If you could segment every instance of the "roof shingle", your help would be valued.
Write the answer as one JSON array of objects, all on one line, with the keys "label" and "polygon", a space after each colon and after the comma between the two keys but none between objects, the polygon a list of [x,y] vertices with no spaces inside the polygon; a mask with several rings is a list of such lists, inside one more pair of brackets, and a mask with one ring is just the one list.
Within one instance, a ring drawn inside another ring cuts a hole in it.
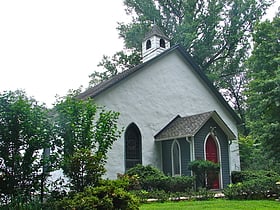
[{"label": "roof shingle", "polygon": [[200,129],[208,120],[213,115],[214,111],[209,111],[211,112],[207,112],[190,116],[182,117],[178,116],[173,119],[170,123],[157,134],[156,134],[155,138],[156,140],[167,139],[183,137],[194,136]]}]

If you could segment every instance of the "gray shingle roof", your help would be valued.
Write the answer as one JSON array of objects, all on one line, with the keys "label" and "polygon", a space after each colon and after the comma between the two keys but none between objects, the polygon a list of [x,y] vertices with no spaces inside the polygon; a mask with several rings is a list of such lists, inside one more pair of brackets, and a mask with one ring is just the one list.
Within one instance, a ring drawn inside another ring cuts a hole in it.
[{"label": "gray shingle roof", "polygon": [[170,40],[162,31],[155,23],[152,28],[145,36],[144,40],[146,40],[150,38],[155,35],[156,36],[162,37],[163,38],[167,40]]},{"label": "gray shingle roof", "polygon": [[173,119],[170,123],[157,134],[156,133],[155,139],[158,140],[163,139],[167,139],[183,137],[194,136],[200,129],[208,120],[212,115],[214,111],[209,111],[211,112],[207,112],[190,116],[182,117],[178,116]]},{"label": "gray shingle roof", "polygon": [[210,118],[213,118],[217,123],[223,130],[225,132],[229,139],[235,139],[236,137],[229,127],[224,123],[224,122],[219,116],[216,111],[210,111],[208,112],[202,113],[185,117],[177,116],[160,131],[155,135],[155,139],[156,141],[172,139],[177,138],[187,137],[194,136]]}]

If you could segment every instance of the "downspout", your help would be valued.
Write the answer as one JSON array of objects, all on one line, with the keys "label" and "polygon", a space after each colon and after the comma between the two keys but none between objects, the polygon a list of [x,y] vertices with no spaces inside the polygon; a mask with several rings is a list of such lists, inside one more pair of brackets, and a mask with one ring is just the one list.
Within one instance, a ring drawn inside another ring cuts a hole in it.
[{"label": "downspout", "polygon": [[[194,136],[188,136],[187,138],[186,136],[186,141],[189,143],[190,147],[190,160],[191,162],[195,160],[195,156],[194,143]],[[191,169],[191,176],[193,176],[193,172]]]},{"label": "downspout", "polygon": [[229,144],[227,145],[229,145],[228,150],[229,163],[230,173],[230,183],[232,183],[232,168],[231,153],[231,149],[232,139],[227,138],[229,139],[228,140]]}]

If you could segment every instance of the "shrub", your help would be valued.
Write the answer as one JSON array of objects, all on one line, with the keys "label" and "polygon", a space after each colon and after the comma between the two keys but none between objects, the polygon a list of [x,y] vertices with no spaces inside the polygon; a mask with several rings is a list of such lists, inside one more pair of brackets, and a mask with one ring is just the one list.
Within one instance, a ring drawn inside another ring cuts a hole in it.
[{"label": "shrub", "polygon": [[96,187],[88,187],[82,192],[76,193],[73,195],[67,197],[60,201],[53,204],[53,209],[73,209],[86,210],[93,209],[106,210],[115,209],[132,210],[139,209],[139,202],[138,198],[124,189],[127,184],[121,180],[103,180],[100,186]]},{"label": "shrub", "polygon": [[193,187],[195,177],[187,176],[178,176],[174,177],[169,177],[167,178],[165,183],[163,183],[163,189],[168,192],[182,192],[189,191],[194,188]]},{"label": "shrub", "polygon": [[149,191],[148,192],[145,197],[147,198],[145,199],[157,199],[158,202],[163,202],[168,201],[168,200],[170,196],[170,195],[163,190],[156,190],[158,189]]},{"label": "shrub", "polygon": [[[232,178],[233,184],[231,184],[223,191],[227,199],[265,199],[270,198],[276,195],[278,191],[276,184],[277,180],[279,180],[279,176],[277,173],[270,171],[244,171],[240,172],[233,172],[232,174]],[[236,182],[239,181],[241,182]]]},{"label": "shrub", "polygon": [[[216,176],[219,172],[220,168],[219,164],[206,160],[194,160],[189,164],[189,168],[193,171],[196,177],[197,186],[205,188],[206,187],[211,188],[213,182]],[[206,186],[206,178],[208,174],[208,186]]]},{"label": "shrub", "polygon": [[249,170],[245,171],[233,171],[231,175],[232,182],[233,184],[245,181],[248,181],[254,179],[259,179],[269,177],[279,177],[279,174],[273,171],[259,170]]},{"label": "shrub", "polygon": [[196,200],[209,200],[214,199],[215,195],[215,192],[209,190],[205,188],[198,188],[198,189],[194,194],[193,199]]},{"label": "shrub", "polygon": [[147,178],[148,177],[163,177],[165,176],[163,172],[156,168],[150,165],[144,166],[140,164],[138,164],[134,167],[129,169],[126,173],[126,174],[130,176],[135,175],[137,175],[138,176],[140,181],[141,181]]},{"label": "shrub", "polygon": [[139,164],[134,167],[130,169],[125,174],[132,178],[136,176],[138,178],[139,184],[140,189],[149,190],[159,189],[162,185],[162,184],[167,177],[158,169],[150,165],[144,166]]},{"label": "shrub", "polygon": [[[137,166],[127,171],[126,175],[127,175],[133,179],[133,177],[137,176],[138,178],[139,184],[141,189],[149,191],[158,191],[156,190],[162,191],[162,190],[166,192],[184,192],[189,190],[193,188],[194,178],[195,177],[186,176],[182,176],[172,177],[164,175],[161,171],[149,165],[147,166],[137,165]],[[135,180],[130,182],[135,184]]]},{"label": "shrub", "polygon": [[141,188],[138,175],[130,175],[132,176],[125,174],[117,174],[117,178],[119,178],[116,180],[120,180],[124,184],[125,182],[125,187],[124,187],[125,189],[130,191],[133,190],[137,190],[141,189]]}]

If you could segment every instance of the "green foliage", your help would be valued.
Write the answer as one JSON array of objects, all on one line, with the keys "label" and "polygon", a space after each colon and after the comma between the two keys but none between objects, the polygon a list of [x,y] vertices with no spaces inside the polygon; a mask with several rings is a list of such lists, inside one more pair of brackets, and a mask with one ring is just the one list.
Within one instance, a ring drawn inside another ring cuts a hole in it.
[{"label": "green foliage", "polygon": [[106,56],[104,55],[101,62],[97,65],[106,69],[105,71],[96,71],[92,73],[89,77],[90,77],[90,81],[89,86],[94,86],[105,80],[107,80],[118,73],[119,72],[130,68],[141,62],[140,61],[141,57],[139,53],[137,52],[133,52],[130,54],[126,54],[122,51],[115,53],[112,57]]},{"label": "green foliage", "polygon": [[257,169],[261,169],[258,167],[262,167],[264,166],[262,158],[265,156],[261,155],[261,151],[262,152],[259,146],[252,137],[253,136],[244,136],[240,135],[238,140],[239,146],[240,162],[242,170],[248,170],[253,169],[253,170]]},{"label": "green foliage", "polygon": [[265,171],[259,170],[261,171],[249,171],[233,172],[232,175],[232,180],[233,184],[231,184],[223,191],[225,195],[228,199],[266,199],[271,198],[276,195],[279,191],[279,189],[277,189],[276,183],[280,178],[279,174],[276,173],[272,171]]},{"label": "green foliage", "polygon": [[193,188],[194,178],[195,177],[183,176],[172,177],[164,175],[161,171],[151,165],[145,166],[138,164],[138,165],[130,169],[126,172],[127,175],[133,178],[133,176],[137,176],[138,180],[139,181],[140,189],[149,191],[164,191],[168,193],[177,192],[183,192],[191,190]]},{"label": "green foliage", "polygon": [[20,210],[40,210],[42,209],[42,205],[41,201],[37,198],[33,198],[32,200],[26,201],[26,198],[21,196],[18,196],[13,198],[12,202],[9,203],[5,205],[0,205],[0,209],[3,210],[9,210],[13,209]]},{"label": "green foliage", "polygon": [[[171,43],[181,44],[193,57],[196,62],[215,84],[218,89],[223,89],[223,93],[227,100],[230,100],[234,107],[238,112],[244,122],[244,97],[242,94],[246,80],[246,69],[243,64],[247,57],[251,47],[250,42],[254,24],[261,19],[265,11],[272,1],[268,0],[261,1],[253,0],[244,1],[242,0],[199,0],[195,1],[173,0],[168,1],[148,0],[124,0],[126,13],[133,18],[131,23],[119,23],[118,29],[120,37],[124,39],[126,49],[123,54],[128,50],[134,54],[140,55],[141,51],[141,44],[152,23],[156,23],[164,32],[171,39]],[[101,66],[105,68],[110,76],[112,71],[115,75],[118,71],[117,65],[122,67],[122,62],[118,63],[115,59],[116,57],[118,61],[119,52],[112,57],[111,61],[106,58],[106,62],[101,62]],[[140,59],[134,61],[129,63],[135,65],[140,63]],[[92,76],[94,82],[94,75],[102,76],[95,72]],[[106,73],[102,80],[108,79]],[[121,56],[120,61],[125,56]],[[103,77],[98,77],[99,81]]]},{"label": "green foliage", "polygon": [[245,171],[233,171],[231,175],[232,179],[232,183],[235,184],[241,182],[248,181],[254,179],[264,179],[272,177],[272,178],[276,180],[280,178],[278,173],[274,172],[275,171],[257,170],[249,170]]},{"label": "green foliage", "polygon": [[198,189],[194,194],[192,198],[194,200],[209,200],[214,199],[215,195],[215,192],[208,190],[210,189],[204,188],[198,188]]},{"label": "green foliage", "polygon": [[274,200],[274,196],[278,191],[275,180],[271,178],[266,178],[264,179],[255,179],[241,183],[233,184],[229,185],[223,192],[227,199],[245,199],[247,200],[250,199],[266,199],[273,198]]},{"label": "green foliage", "polygon": [[246,171],[249,170],[272,170],[277,172],[280,173],[280,162],[275,158],[271,158],[270,156],[261,143],[257,143],[258,139],[253,138],[252,135],[249,135],[245,137],[243,136],[239,136],[239,151],[240,157],[241,169]]},{"label": "green foliage", "polygon": [[[205,188],[206,187],[211,187],[216,175],[219,173],[220,168],[219,164],[206,160],[194,160],[189,164],[189,168],[193,171],[196,177],[197,185],[197,186]],[[209,186],[206,186],[206,178],[208,178],[208,182],[207,185]],[[214,175],[210,177],[209,175]]]},{"label": "green foliage", "polygon": [[167,179],[162,183],[163,185],[163,189],[167,192],[184,192],[192,190],[194,185],[194,177],[190,176],[177,176],[173,177],[167,176]]},{"label": "green foliage", "polygon": [[82,190],[85,186],[92,185],[97,185],[97,183],[101,180],[101,176],[106,172],[105,168],[102,162],[103,162],[99,154],[94,154],[88,149],[82,149],[75,151],[72,156],[66,158],[63,163],[64,169],[67,173],[67,174],[71,179],[70,181],[72,185],[74,190],[78,190],[78,191]]},{"label": "green foliage", "polygon": [[129,169],[126,173],[126,174],[130,176],[137,175],[139,179],[140,182],[142,182],[142,180],[147,179],[149,177],[163,177],[165,176],[163,172],[156,168],[150,165],[144,166],[140,164],[138,164],[134,167]]},{"label": "green foliage", "polygon": [[72,196],[70,196],[56,203],[53,209],[75,209],[88,210],[94,209],[103,210],[101,209],[108,210],[112,209],[134,210],[139,209],[139,200],[133,195],[120,186],[122,185],[119,181],[107,180],[97,187],[86,187],[83,192],[76,193]]},{"label": "green foliage", "polygon": [[49,117],[48,111],[43,105],[39,105],[34,99],[26,96],[25,92],[21,91],[9,92],[0,93],[0,187],[0,205],[6,202],[12,202],[20,197],[22,202],[27,202],[31,199],[32,195],[40,192],[41,185],[45,178],[46,166],[50,166],[52,157],[46,158],[43,152],[45,148],[53,147],[54,145],[52,133],[53,129]]},{"label": "green foliage", "polygon": [[58,135],[58,140],[60,140],[62,160],[61,162],[64,173],[69,178],[72,185],[72,189],[76,191],[83,191],[84,187],[89,186],[96,186],[101,177],[105,172],[106,155],[108,151],[112,146],[115,140],[120,136],[120,132],[117,127],[117,121],[119,114],[112,111],[108,111],[103,108],[97,106],[91,99],[81,100],[70,95],[59,100],[55,106],[55,111],[56,127]]},{"label": "green foliage", "polygon": [[247,97],[249,126],[251,130],[251,134],[257,143],[261,144],[265,150],[264,152],[270,156],[270,159],[273,159],[275,163],[279,163],[280,143],[279,137],[280,135],[280,73],[280,45],[279,41],[280,37],[280,18],[278,14],[278,17],[275,17],[272,22],[266,21],[258,24],[253,37],[254,39],[254,49],[248,63],[250,82],[248,86]]}]

